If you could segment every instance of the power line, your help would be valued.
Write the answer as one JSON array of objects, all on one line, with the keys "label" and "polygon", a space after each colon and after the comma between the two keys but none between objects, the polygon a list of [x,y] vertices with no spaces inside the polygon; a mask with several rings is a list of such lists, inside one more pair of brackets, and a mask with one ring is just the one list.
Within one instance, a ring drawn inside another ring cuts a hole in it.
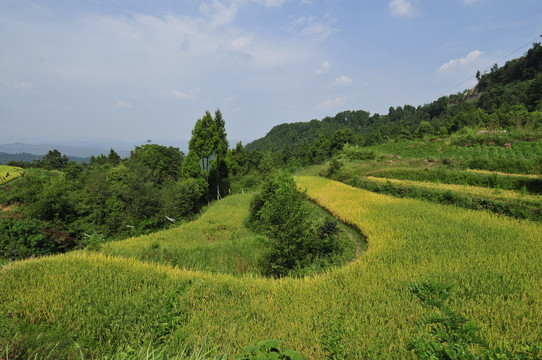
[{"label": "power line", "polygon": [[[520,50],[531,44],[540,37],[542,37],[542,35],[540,35],[531,40],[515,50],[499,59],[494,63],[498,63],[514,54]],[[441,93],[437,98],[433,99],[433,101],[437,100],[441,97],[449,93],[456,88],[461,85],[471,80],[477,76],[475,75],[472,76],[466,79],[449,89]],[[490,65],[484,69],[483,70],[484,73],[488,71],[493,65]]]},{"label": "power line", "polygon": [[[512,55],[518,51],[531,44],[540,37],[542,37],[542,35],[540,35],[531,40],[520,47],[509,54],[497,60],[495,63],[498,63],[506,58],[510,57]],[[489,66],[483,71],[487,71],[491,66]]]}]

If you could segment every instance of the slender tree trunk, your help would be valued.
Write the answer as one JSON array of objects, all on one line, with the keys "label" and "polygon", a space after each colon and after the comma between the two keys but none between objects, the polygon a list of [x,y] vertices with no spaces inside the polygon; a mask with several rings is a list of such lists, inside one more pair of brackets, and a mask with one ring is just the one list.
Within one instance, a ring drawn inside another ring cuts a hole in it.
[{"label": "slender tree trunk", "polygon": [[201,161],[202,165],[204,166],[204,170],[206,175],[207,188],[206,193],[206,198],[209,206],[210,203],[209,192],[209,181],[208,162],[208,158],[203,158],[202,156]]},{"label": "slender tree trunk", "polygon": [[219,158],[217,154],[216,161],[216,176],[217,194],[217,200],[220,200],[220,195],[219,178]]}]

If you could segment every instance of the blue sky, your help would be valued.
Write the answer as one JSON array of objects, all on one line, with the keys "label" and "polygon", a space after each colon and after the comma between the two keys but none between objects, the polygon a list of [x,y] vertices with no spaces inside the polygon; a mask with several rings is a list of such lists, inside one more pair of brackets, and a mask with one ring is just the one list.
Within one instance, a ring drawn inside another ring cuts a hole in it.
[{"label": "blue sky", "polygon": [[474,73],[522,55],[542,32],[542,2],[538,0],[222,0],[197,1],[193,0],[77,0],[54,1],[0,0],[0,143],[23,142],[46,143],[73,141],[123,143],[141,143],[149,139],[156,143],[180,146],[180,140],[189,140],[194,123],[208,110],[222,109],[230,144],[241,139],[245,143],[263,136],[275,125],[286,122],[308,121],[334,115],[343,110],[364,110],[386,114],[389,107],[410,104],[415,106],[430,102],[442,95],[461,91],[475,84]]}]

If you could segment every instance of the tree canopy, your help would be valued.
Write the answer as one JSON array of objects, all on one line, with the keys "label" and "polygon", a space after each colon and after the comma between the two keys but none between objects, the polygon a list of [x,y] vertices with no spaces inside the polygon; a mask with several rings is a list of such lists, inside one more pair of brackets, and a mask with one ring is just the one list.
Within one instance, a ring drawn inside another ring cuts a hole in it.
[{"label": "tree canopy", "polygon": [[189,142],[189,153],[187,157],[191,159],[183,168],[183,174],[191,176],[200,176],[195,168],[195,160],[199,158],[202,169],[207,181],[209,182],[209,175],[212,171],[214,175],[217,194],[217,199],[220,199],[220,180],[227,176],[226,154],[229,146],[225,129],[225,122],[219,109],[216,109],[214,119],[210,112],[206,111],[203,117],[197,120],[192,131],[192,136]]}]

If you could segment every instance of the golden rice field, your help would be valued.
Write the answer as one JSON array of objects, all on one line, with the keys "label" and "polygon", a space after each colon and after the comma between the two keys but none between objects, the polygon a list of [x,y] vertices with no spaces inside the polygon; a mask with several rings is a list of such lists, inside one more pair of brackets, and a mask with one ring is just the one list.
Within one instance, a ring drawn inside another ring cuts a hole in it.
[{"label": "golden rice field", "polygon": [[476,169],[467,169],[468,172],[483,174],[497,174],[501,176],[525,177],[532,178],[541,178],[542,176],[542,175],[530,174],[515,174],[505,173],[497,171],[480,170]]},{"label": "golden rice field", "polygon": [[2,185],[8,182],[21,176],[23,172],[22,168],[4,165],[0,165],[0,185]]},{"label": "golden rice field", "polygon": [[405,180],[367,176],[367,179],[373,182],[384,184],[388,182],[395,184],[437,190],[446,190],[468,194],[496,200],[508,201],[513,200],[521,200],[521,201],[542,206],[542,196],[540,195],[523,194],[519,191],[498,189],[484,187],[463,185],[449,184],[420,181]]},{"label": "golden rice field", "polygon": [[[339,341],[350,359],[413,359],[406,347],[409,338],[414,332],[416,319],[426,311],[408,290],[409,282],[436,279],[452,285],[456,291],[451,305],[482,327],[481,335],[489,340],[491,346],[506,345],[517,350],[523,343],[542,342],[542,225],[459,208],[377,194],[318,177],[297,177],[296,181],[312,199],[346,222],[360,229],[368,238],[368,249],[355,261],[345,266],[311,278],[273,280],[251,275],[233,276],[142,262],[136,259],[89,252],[78,252],[12,263],[0,269],[0,312],[10,323],[43,324],[41,329],[67,334],[74,357],[80,358],[80,352],[96,358],[127,345],[135,346],[146,342],[160,321],[165,299],[176,289],[181,289],[174,301],[180,320],[172,332],[167,345],[173,350],[204,339],[220,352],[232,355],[262,339],[281,338],[287,347],[298,350],[311,359],[324,359]],[[0,346],[10,341],[1,337]],[[51,346],[47,351],[61,351]]]}]

